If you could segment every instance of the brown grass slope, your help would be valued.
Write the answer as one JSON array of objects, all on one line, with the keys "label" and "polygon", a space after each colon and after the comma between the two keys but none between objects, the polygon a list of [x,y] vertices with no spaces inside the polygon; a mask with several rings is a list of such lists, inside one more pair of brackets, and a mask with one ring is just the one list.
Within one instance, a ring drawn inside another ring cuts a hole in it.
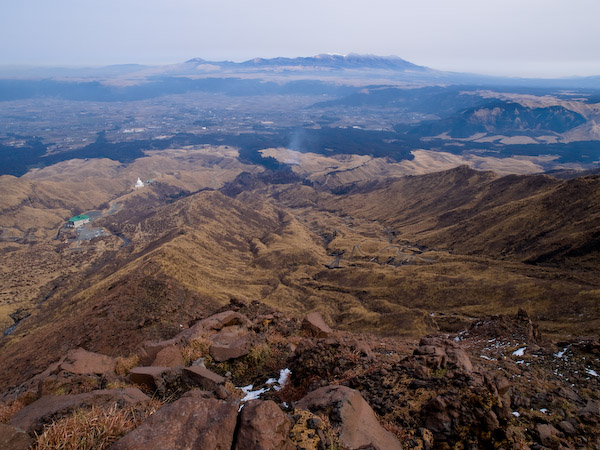
[{"label": "brown grass slope", "polygon": [[500,178],[491,173],[477,172],[464,167],[435,174],[362,184],[341,195],[318,192],[307,186],[289,186],[276,189],[272,195],[310,226],[320,229],[323,236],[329,236],[328,251],[343,252],[340,268],[319,273],[315,278],[322,291],[340,289],[360,299],[367,312],[362,318],[352,318],[340,311],[339,316],[348,326],[382,333],[401,334],[434,329],[457,330],[481,315],[510,313],[524,307],[539,320],[543,332],[558,335],[587,333],[596,334],[600,321],[600,280],[598,268],[597,234],[600,221],[598,217],[598,178],[585,178],[564,182],[545,176],[511,176]]},{"label": "brown grass slope", "polygon": [[464,166],[448,171],[416,177],[410,177],[364,186],[348,195],[323,199],[319,204],[330,209],[382,222],[395,229],[406,239],[416,240],[421,244],[462,254],[475,254],[531,262],[552,264],[563,267],[568,264],[597,270],[600,256],[600,177],[592,176],[563,181],[542,175],[498,177],[489,172],[477,172]]},{"label": "brown grass slope", "polygon": [[[541,330],[561,335],[594,332],[600,324],[598,271],[573,270],[593,267],[598,258],[577,243],[591,243],[597,224],[597,177],[563,182],[545,176],[499,178],[492,174],[461,168],[441,173],[364,185],[343,196],[335,196],[306,186],[282,185],[244,193],[234,199],[212,190],[175,200],[156,191],[126,197],[119,212],[97,222],[128,239],[131,244],[108,252],[80,272],[56,279],[46,299],[39,298],[37,309],[17,327],[16,333],[0,341],[0,389],[13,385],[44,369],[67,350],[76,346],[113,355],[126,355],[145,339],[167,339],[200,317],[206,316],[235,297],[247,300],[258,300],[296,317],[309,310],[319,310],[336,328],[394,335],[420,335],[434,330],[459,331],[483,315],[515,312],[523,306],[540,321]],[[407,242],[429,246],[422,259],[409,264],[389,263]],[[560,249],[559,242],[574,253],[569,264],[559,264],[561,256],[556,252],[556,267],[529,263],[532,257]],[[327,269],[337,251],[344,252],[338,269]],[[509,242],[517,250],[502,253]]]},{"label": "brown grass slope", "polygon": [[[103,261],[87,271],[68,278],[57,279],[51,296],[38,304],[38,308],[20,324],[15,334],[0,340],[0,389],[24,380],[41,371],[69,349],[79,346],[110,355],[125,355],[146,339],[160,340],[171,337],[182,328],[214,311],[234,297],[251,300],[259,298],[269,301],[268,296],[279,286],[279,267],[289,273],[297,264],[279,264],[286,259],[279,256],[282,246],[286,248],[285,257],[316,266],[323,251],[311,243],[292,217],[268,204],[248,205],[213,191],[205,191],[164,206],[148,209],[142,196],[131,197],[118,214],[103,219],[108,227],[119,227],[118,231],[131,240],[132,244],[106,256]],[[279,305],[286,310],[284,302]]]}]

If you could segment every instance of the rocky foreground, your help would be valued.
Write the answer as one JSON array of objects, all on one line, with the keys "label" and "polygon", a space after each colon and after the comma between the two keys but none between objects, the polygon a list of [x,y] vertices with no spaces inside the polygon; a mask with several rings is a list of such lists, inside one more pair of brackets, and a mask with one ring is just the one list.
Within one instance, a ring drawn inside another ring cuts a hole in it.
[{"label": "rocky foreground", "polygon": [[194,323],[167,341],[144,343],[133,355],[116,358],[76,348],[41,373],[4,393],[0,410],[0,449],[45,448],[188,449],[379,449],[480,448],[557,449],[600,448],[600,343],[596,337],[555,343],[546,342],[524,310],[515,316],[487,317],[455,335],[430,335],[417,342],[400,338],[382,338],[332,330],[316,312],[301,320],[288,318],[256,301],[250,304],[234,300],[216,314]]}]

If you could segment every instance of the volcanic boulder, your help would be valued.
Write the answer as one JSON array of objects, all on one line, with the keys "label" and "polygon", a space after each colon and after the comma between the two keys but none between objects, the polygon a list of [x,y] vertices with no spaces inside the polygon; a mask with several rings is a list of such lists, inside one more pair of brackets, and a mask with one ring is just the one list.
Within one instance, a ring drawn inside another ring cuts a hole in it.
[{"label": "volcanic boulder", "polygon": [[295,448],[289,438],[289,434],[291,427],[290,419],[286,415],[273,401],[252,400],[245,404],[241,412],[239,429],[235,446],[235,450],[291,450]]},{"label": "volcanic boulder", "polygon": [[202,449],[231,450],[237,418],[238,408],[237,404],[206,397],[206,393],[195,390],[188,392],[175,402],[161,408],[138,427],[129,433],[111,447],[111,450],[144,450],[152,448],[159,449],[181,450],[186,449]]},{"label": "volcanic boulder", "polygon": [[379,423],[373,411],[369,405],[362,397],[359,392],[344,386],[329,385],[316,390],[308,394],[297,403],[296,407],[314,412],[328,411],[331,422],[338,428],[339,440],[341,444],[351,449],[367,448],[373,448],[377,450],[402,450],[401,444],[393,434],[385,430]]}]

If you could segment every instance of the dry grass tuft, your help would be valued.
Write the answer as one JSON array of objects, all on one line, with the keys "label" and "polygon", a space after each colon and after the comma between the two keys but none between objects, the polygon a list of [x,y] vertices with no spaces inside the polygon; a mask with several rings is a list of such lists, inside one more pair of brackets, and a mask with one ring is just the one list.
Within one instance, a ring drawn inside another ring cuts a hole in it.
[{"label": "dry grass tuft", "polygon": [[244,395],[242,391],[234,385],[231,381],[227,380],[225,383],[225,389],[226,389],[228,393],[230,398],[235,399],[239,399],[243,398]]},{"label": "dry grass tuft", "polygon": [[132,355],[128,357],[118,357],[116,360],[115,373],[120,376],[127,376],[132,368],[136,367],[139,363],[139,357],[136,355]]},{"label": "dry grass tuft", "polygon": [[7,404],[0,404],[0,423],[7,423],[11,419],[14,414],[25,406],[24,403],[19,400],[14,401]]},{"label": "dry grass tuft", "polygon": [[37,398],[33,392],[28,392],[11,402],[0,404],[0,423],[8,423],[15,413],[24,407],[34,402]]},{"label": "dry grass tuft", "polygon": [[120,389],[129,388],[135,386],[130,383],[124,381],[118,380],[114,380],[116,381],[109,381],[106,385],[106,389]]},{"label": "dry grass tuft", "polygon": [[79,410],[68,416],[62,418],[45,427],[43,433],[38,436],[34,449],[39,450],[57,449],[62,450],[80,450],[103,449],[107,448],[127,433],[135,428],[162,406],[162,402],[153,399],[142,409],[134,407],[120,409],[116,404],[107,409],[94,406],[87,410]]},{"label": "dry grass tuft", "polygon": [[185,365],[189,366],[200,357],[209,358],[212,360],[209,354],[209,350],[211,343],[208,339],[204,338],[200,338],[192,341],[187,345],[181,348],[181,352],[183,356]]},{"label": "dry grass tuft", "polygon": [[410,437],[407,431],[403,428],[393,421],[389,420],[384,420],[383,422],[380,418],[380,422],[383,428],[395,435],[399,440],[399,441],[403,443],[407,443]]}]

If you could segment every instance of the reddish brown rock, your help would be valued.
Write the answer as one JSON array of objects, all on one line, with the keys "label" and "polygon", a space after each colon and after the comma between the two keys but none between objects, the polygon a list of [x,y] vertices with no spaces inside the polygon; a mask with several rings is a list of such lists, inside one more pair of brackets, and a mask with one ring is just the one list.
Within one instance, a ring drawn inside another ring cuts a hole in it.
[{"label": "reddish brown rock", "polygon": [[435,369],[443,369],[447,367],[464,371],[470,373],[473,369],[470,359],[466,352],[455,342],[441,339],[427,338],[422,338],[418,348],[414,350],[415,359],[429,367]]},{"label": "reddish brown rock", "polygon": [[0,423],[0,449],[22,450],[26,450],[30,448],[35,441],[26,433],[21,429]]},{"label": "reddish brown rock", "polygon": [[156,390],[163,385],[163,377],[172,370],[168,367],[148,366],[150,367],[136,367],[130,370],[129,378],[132,383],[144,386],[151,390]]},{"label": "reddish brown rock", "polygon": [[99,375],[106,374],[114,374],[115,366],[116,362],[115,358],[87,351],[81,348],[69,351],[64,361],[60,365],[60,369],[75,374],[95,374]]},{"label": "reddish brown rock", "polygon": [[576,429],[574,425],[570,422],[565,420],[558,423],[558,428],[563,432],[568,435],[575,435],[576,433]]},{"label": "reddish brown rock", "polygon": [[174,337],[168,340],[157,342],[152,342],[148,341],[142,344],[138,352],[140,359],[141,365],[158,365],[154,362],[157,358],[159,353],[167,348],[175,346],[184,342],[192,341],[209,335],[228,327],[235,327],[238,329],[246,329],[251,322],[246,316],[234,311],[227,311],[219,313],[197,322],[191,327],[182,331]]},{"label": "reddish brown rock", "polygon": [[496,387],[498,391],[499,395],[503,395],[507,392],[510,387],[510,383],[507,378],[503,377],[498,377],[496,380]]},{"label": "reddish brown rock", "polygon": [[600,400],[590,400],[592,399],[588,400],[585,407],[580,410],[580,414],[591,414],[596,416],[600,416]]},{"label": "reddish brown rock", "polygon": [[307,315],[304,319],[302,323],[302,328],[308,331],[312,336],[317,337],[326,337],[332,333],[333,331],[325,322],[323,318],[320,313],[316,312],[312,312]]},{"label": "reddish brown rock", "polygon": [[289,434],[291,427],[291,422],[284,412],[272,401],[253,400],[246,403],[241,411],[240,418],[239,429],[235,446],[235,450],[293,450],[295,447],[289,438]]},{"label": "reddish brown rock", "polygon": [[536,424],[536,430],[538,434],[539,438],[539,442],[546,446],[551,445],[555,439],[560,433],[554,426],[547,424]]},{"label": "reddish brown rock", "polygon": [[152,366],[173,367],[182,367],[185,365],[183,356],[180,349],[176,345],[171,345],[161,349],[157,354],[155,359],[152,364]]},{"label": "reddish brown rock", "polygon": [[206,390],[215,391],[219,385],[223,385],[225,383],[226,379],[204,367],[192,366],[193,367],[184,368],[182,374],[183,382],[188,386],[197,386]]},{"label": "reddish brown rock", "polygon": [[236,425],[238,404],[205,397],[201,391],[189,391],[178,400],[161,408],[138,427],[113,445],[110,450],[135,450],[164,449],[175,450],[192,449],[231,450]]},{"label": "reddish brown rock", "polygon": [[187,340],[193,340],[208,334],[214,333],[215,331],[219,331],[227,327],[238,326],[236,327],[247,328],[251,321],[244,315],[234,311],[226,311],[209,317],[198,322],[188,329],[179,334]]},{"label": "reddish brown rock", "polygon": [[212,343],[208,351],[215,361],[221,362],[244,356],[250,352],[250,341],[247,333],[237,327],[229,327],[211,337],[211,341]]},{"label": "reddish brown rock", "polygon": [[246,316],[237,312],[229,310],[224,312],[213,315],[209,317],[198,322],[198,325],[202,326],[206,330],[220,330],[226,327],[238,325],[237,326],[249,325],[250,321]]},{"label": "reddish brown rock", "polygon": [[183,337],[178,335],[174,338],[164,341],[157,342],[153,342],[147,341],[142,344],[138,351],[138,356],[139,356],[141,365],[153,365],[154,360],[155,360],[160,352],[166,348],[171,347],[183,341]]},{"label": "reddish brown rock", "polygon": [[16,412],[9,422],[9,425],[22,429],[28,432],[41,430],[46,420],[57,414],[65,414],[76,409],[87,406],[96,405],[111,405],[115,403],[122,405],[134,405],[151,399],[137,388],[126,388],[124,389],[98,390],[78,395],[46,396],[41,398],[31,404]]},{"label": "reddish brown rock", "polygon": [[297,403],[298,408],[310,410],[311,412],[328,411],[331,422],[339,428],[339,439],[341,444],[351,449],[356,449],[369,446],[377,450],[402,450],[401,444],[395,436],[380,425],[372,409],[362,397],[359,392],[344,386],[326,386],[310,393]]}]

